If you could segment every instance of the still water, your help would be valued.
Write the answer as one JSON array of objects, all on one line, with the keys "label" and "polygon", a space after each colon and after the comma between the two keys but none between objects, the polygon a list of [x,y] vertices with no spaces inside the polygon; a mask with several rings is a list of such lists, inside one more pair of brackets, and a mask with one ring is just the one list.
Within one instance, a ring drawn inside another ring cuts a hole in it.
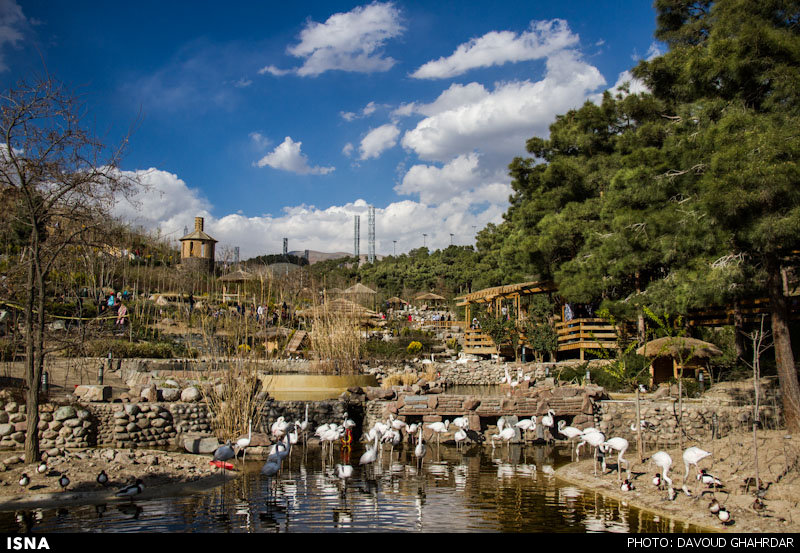
[{"label": "still water", "polygon": [[412,446],[392,453],[387,448],[371,470],[357,466],[363,448],[356,446],[350,454],[335,451],[335,461],[354,465],[354,475],[345,485],[336,478],[331,464],[322,458],[319,449],[294,448],[290,463],[285,460],[282,474],[272,482],[260,475],[261,461],[248,461],[241,476],[215,488],[191,495],[127,503],[123,502],[37,511],[0,513],[0,532],[253,532],[348,532],[371,531],[453,532],[694,532],[700,529],[631,508],[625,504],[557,481],[551,471],[569,460],[569,449],[543,445],[500,447],[478,446],[458,452],[454,446],[430,444],[421,470],[417,468]]}]

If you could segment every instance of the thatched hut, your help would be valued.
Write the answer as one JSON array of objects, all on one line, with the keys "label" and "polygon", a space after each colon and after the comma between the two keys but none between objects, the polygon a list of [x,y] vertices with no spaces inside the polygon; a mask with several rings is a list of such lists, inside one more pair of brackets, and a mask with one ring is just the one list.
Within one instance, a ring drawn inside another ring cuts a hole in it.
[{"label": "thatched hut", "polygon": [[423,304],[427,307],[439,307],[443,305],[446,301],[445,297],[432,293],[424,293],[416,296],[415,301],[419,304]]},{"label": "thatched hut", "polygon": [[651,380],[651,386],[655,386],[661,383],[680,376],[687,378],[697,378],[701,372],[709,373],[709,359],[723,353],[715,344],[688,337],[664,337],[647,342],[635,351],[640,355],[653,358],[650,366]]}]

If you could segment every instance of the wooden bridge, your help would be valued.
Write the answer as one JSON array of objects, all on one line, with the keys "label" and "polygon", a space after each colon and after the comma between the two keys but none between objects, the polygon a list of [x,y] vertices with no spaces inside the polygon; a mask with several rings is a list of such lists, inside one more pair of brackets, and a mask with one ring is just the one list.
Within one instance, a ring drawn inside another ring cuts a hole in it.
[{"label": "wooden bridge", "polygon": [[398,399],[387,404],[386,410],[408,423],[417,422],[437,422],[464,416],[469,418],[471,428],[484,430],[491,425],[496,425],[498,418],[505,417],[529,418],[533,416],[540,417],[547,414],[551,408],[555,413],[554,420],[566,419],[567,423],[577,426],[586,426],[593,421],[594,401],[603,393],[601,388],[592,386],[584,388],[567,387],[552,387],[532,388],[511,396],[498,396],[480,397],[464,395],[438,394],[419,395],[401,394]]}]

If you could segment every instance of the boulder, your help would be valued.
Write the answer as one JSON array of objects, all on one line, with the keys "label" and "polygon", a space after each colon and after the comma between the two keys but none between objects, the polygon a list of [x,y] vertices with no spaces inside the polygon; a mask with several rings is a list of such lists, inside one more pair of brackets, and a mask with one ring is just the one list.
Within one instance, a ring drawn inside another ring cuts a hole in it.
[{"label": "boulder", "polygon": [[54,415],[54,419],[58,421],[64,421],[68,419],[75,418],[77,415],[76,411],[73,407],[69,406],[62,406],[56,410]]},{"label": "boulder", "polygon": [[203,438],[199,437],[185,437],[183,443],[185,450],[190,453],[205,454],[213,453],[221,444],[215,437],[207,437]]},{"label": "boulder", "polygon": [[140,407],[136,404],[127,404],[129,405],[125,405],[124,409],[125,413],[129,416],[136,416],[140,411]]},{"label": "boulder", "polygon": [[151,384],[148,386],[143,388],[140,394],[141,399],[148,402],[153,403],[158,402],[158,390],[155,384]]},{"label": "boulder", "polygon": [[180,397],[181,401],[189,403],[199,401],[201,397],[200,391],[195,387],[190,387],[183,390]]},{"label": "boulder", "polygon": [[0,424],[0,437],[8,436],[12,434],[15,430],[14,425],[12,424]]},{"label": "boulder", "polygon": [[177,388],[160,388],[159,391],[164,401],[171,402],[178,401],[181,397],[181,390]]},{"label": "boulder", "polygon": [[75,388],[74,393],[75,396],[80,398],[84,401],[95,402],[101,402],[110,401],[112,394],[112,390],[111,386],[97,385],[80,385]]},{"label": "boulder", "polygon": [[480,405],[481,401],[475,398],[468,398],[470,399],[466,399],[463,403],[463,408],[467,410],[473,410],[477,409]]}]

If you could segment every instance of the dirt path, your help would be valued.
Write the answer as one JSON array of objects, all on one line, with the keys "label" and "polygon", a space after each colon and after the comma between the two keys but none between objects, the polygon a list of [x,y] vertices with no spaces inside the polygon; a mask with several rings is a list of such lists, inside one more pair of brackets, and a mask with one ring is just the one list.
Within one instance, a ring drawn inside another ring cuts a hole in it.
[{"label": "dirt path", "polygon": [[[0,473],[0,510],[9,510],[37,507],[48,507],[127,500],[114,497],[115,492],[122,487],[134,483],[138,477],[143,481],[144,490],[139,499],[193,492],[221,484],[224,478],[230,479],[238,476],[238,471],[230,471],[224,476],[209,463],[210,455],[196,455],[155,450],[142,450],[98,448],[78,451],[67,451],[62,455],[46,459],[47,469],[43,475],[37,472],[38,464],[26,465],[16,460],[19,454],[6,454],[2,457],[5,470]],[[65,492],[60,488],[59,479],[62,474],[66,474],[70,482]],[[109,481],[105,487],[96,480],[101,471],[105,471]],[[23,488],[19,483],[23,473],[28,475],[30,483]]]},{"label": "dirt path", "polygon": [[[645,452],[645,462],[637,463],[635,442],[631,444],[624,458],[631,462],[631,479],[636,489],[626,492],[621,491],[616,472],[616,454],[609,455],[607,473],[601,476],[598,462],[598,476],[594,477],[594,464],[591,453],[577,462],[558,468],[556,476],[575,485],[592,490],[668,517],[717,531],[746,532],[800,532],[800,436],[789,436],[783,431],[760,431],[758,437],[759,461],[759,476],[766,489],[761,510],[754,507],[755,497],[753,487],[745,491],[745,479],[754,476],[753,437],[751,433],[736,434],[705,444],[686,443],[684,447],[697,446],[713,454],[700,462],[700,468],[705,469],[723,482],[724,486],[714,494],[696,479],[696,470],[692,465],[686,485],[693,497],[687,496],[683,491],[685,469],[681,451],[676,448],[666,450],[674,461],[668,475],[672,478],[677,496],[673,501],[666,500],[667,492],[657,490],[651,481],[659,470],[648,458],[656,451]],[[732,524],[725,526],[708,509],[713,496],[731,512]]]}]

